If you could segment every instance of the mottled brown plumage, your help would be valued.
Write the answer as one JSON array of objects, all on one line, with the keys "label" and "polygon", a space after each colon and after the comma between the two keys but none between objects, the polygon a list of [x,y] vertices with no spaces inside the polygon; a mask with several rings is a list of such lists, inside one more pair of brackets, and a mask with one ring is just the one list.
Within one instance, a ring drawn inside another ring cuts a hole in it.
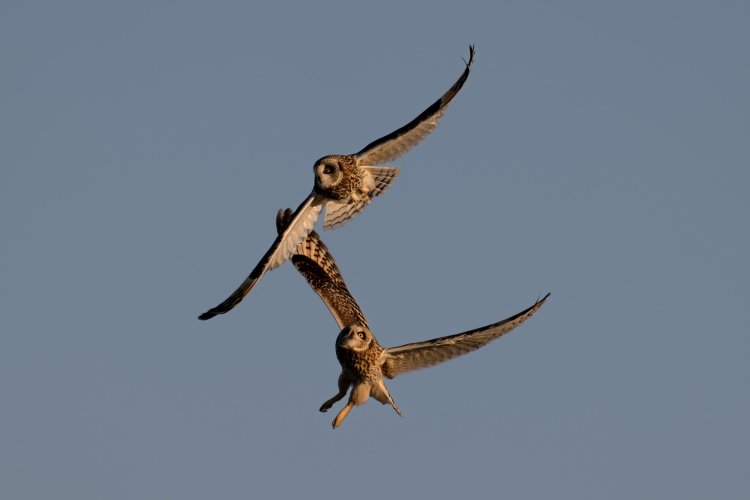
[{"label": "mottled brown plumage", "polygon": [[[458,334],[387,348],[382,347],[370,330],[360,308],[349,291],[332,256],[316,232],[312,231],[296,250],[292,258],[294,265],[327,306],[341,330],[336,340],[336,355],[342,369],[338,382],[339,392],[321,406],[320,411],[325,412],[335,403],[345,397],[348,389],[352,388],[348,402],[332,422],[334,429],[342,422],[353,406],[364,404],[370,396],[384,404],[389,404],[401,415],[382,378],[392,378],[403,373],[435,365],[480,348],[517,327],[542,307],[549,294],[518,314],[496,323]],[[292,211],[288,209],[277,214],[277,228],[281,232],[292,217]]]},{"label": "mottled brown plumage", "polygon": [[344,202],[367,195],[369,190],[365,185],[365,172],[358,168],[356,159],[350,155],[329,155],[319,159],[315,164],[319,166],[315,181],[315,192],[331,200]]},{"label": "mottled brown plumage", "polygon": [[[293,264],[307,279],[313,289],[320,290],[319,294],[341,329],[348,325],[358,324],[367,326],[366,320],[361,310],[350,293],[329,251],[316,232],[312,231],[308,236],[298,247],[292,257]],[[286,212],[280,210],[277,215],[276,225],[280,233],[292,217],[291,210],[287,209]]]},{"label": "mottled brown plumage", "polygon": [[470,45],[470,57],[462,74],[449,90],[417,117],[399,129],[369,144],[358,153],[347,155],[327,155],[316,161],[313,167],[315,178],[313,190],[294,212],[291,222],[284,231],[279,234],[270,248],[240,286],[222,303],[200,315],[199,319],[206,320],[227,312],[237,305],[252,289],[266,271],[277,267],[290,258],[294,250],[313,228],[324,206],[327,210],[323,223],[324,230],[333,228],[353,218],[386,189],[398,175],[399,169],[395,167],[377,165],[396,159],[420,142],[437,126],[448,105],[461,89],[468,77],[474,58],[474,47]]}]

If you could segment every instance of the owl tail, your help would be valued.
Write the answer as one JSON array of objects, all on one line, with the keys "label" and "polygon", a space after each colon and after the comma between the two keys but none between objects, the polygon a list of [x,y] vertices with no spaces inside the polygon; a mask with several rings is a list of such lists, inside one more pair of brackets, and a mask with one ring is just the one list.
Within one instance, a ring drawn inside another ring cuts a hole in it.
[{"label": "owl tail", "polygon": [[398,176],[400,171],[398,167],[386,167],[364,166],[362,168],[369,172],[373,179],[375,184],[370,193],[372,198],[378,196],[388,188],[393,180]]},{"label": "owl tail", "polygon": [[399,416],[403,417],[402,413],[391,396],[383,380],[381,379],[372,386],[370,395],[377,400],[383,404],[390,404],[395,411]]}]

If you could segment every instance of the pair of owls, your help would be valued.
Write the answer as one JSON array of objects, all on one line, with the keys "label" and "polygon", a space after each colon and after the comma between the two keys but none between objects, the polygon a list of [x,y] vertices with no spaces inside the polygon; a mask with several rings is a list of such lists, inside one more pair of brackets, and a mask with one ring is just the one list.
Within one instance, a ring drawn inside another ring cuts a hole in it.
[{"label": "pair of owls", "polygon": [[412,121],[395,131],[369,144],[359,152],[351,155],[329,155],[318,160],[314,165],[315,183],[312,191],[296,210],[281,210],[277,215],[277,236],[273,244],[242,284],[222,303],[199,316],[202,321],[227,312],[246,296],[265,273],[290,259],[328,308],[340,328],[336,341],[336,355],[341,366],[337,394],[322,404],[320,411],[325,412],[349,393],[349,400],[332,422],[334,428],[340,425],[354,406],[363,404],[371,397],[384,404],[390,404],[397,413],[401,413],[384,383],[384,377],[393,378],[402,373],[435,365],[479,348],[508,332],[526,320],[544,304],[549,294],[523,311],[500,322],[462,333],[395,347],[382,347],[372,333],[360,308],[348,290],[332,256],[313,228],[322,210],[326,209],[323,225],[324,229],[334,228],[354,217],[387,188],[399,173],[398,167],[378,166],[401,156],[434,130],[448,105],[461,89],[469,75],[474,58],[474,47],[470,46],[469,59],[462,74],[449,90]]}]

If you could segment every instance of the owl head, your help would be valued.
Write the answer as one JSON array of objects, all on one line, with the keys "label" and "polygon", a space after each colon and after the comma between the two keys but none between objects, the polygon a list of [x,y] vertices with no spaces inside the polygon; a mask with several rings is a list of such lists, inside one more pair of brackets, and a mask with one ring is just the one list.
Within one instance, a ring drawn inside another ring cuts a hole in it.
[{"label": "owl head", "polygon": [[341,330],[336,341],[336,346],[340,348],[361,352],[366,350],[371,346],[373,339],[372,333],[365,327],[361,325],[350,325]]},{"label": "owl head", "polygon": [[330,155],[322,158],[317,161],[314,166],[315,180],[315,184],[318,189],[326,190],[334,187],[341,182],[344,174],[343,165],[340,156],[334,155]]}]

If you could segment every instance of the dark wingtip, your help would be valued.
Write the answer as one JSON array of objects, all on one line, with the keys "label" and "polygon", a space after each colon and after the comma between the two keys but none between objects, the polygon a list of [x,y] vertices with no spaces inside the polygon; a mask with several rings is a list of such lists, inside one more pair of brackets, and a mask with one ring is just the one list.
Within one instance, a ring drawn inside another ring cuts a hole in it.
[{"label": "dark wingtip", "polygon": [[532,307],[533,308],[543,305],[551,294],[549,291],[547,294],[540,298],[538,297],[535,303]]},{"label": "dark wingtip", "polygon": [[467,69],[470,69],[473,63],[475,54],[475,47],[472,43],[469,46],[470,53],[470,57],[468,62],[464,59],[462,58],[466,65]]},{"label": "dark wingtip", "polygon": [[211,311],[206,311],[208,312],[205,312],[198,317],[198,319],[204,321],[212,318],[216,316],[217,314]]}]

